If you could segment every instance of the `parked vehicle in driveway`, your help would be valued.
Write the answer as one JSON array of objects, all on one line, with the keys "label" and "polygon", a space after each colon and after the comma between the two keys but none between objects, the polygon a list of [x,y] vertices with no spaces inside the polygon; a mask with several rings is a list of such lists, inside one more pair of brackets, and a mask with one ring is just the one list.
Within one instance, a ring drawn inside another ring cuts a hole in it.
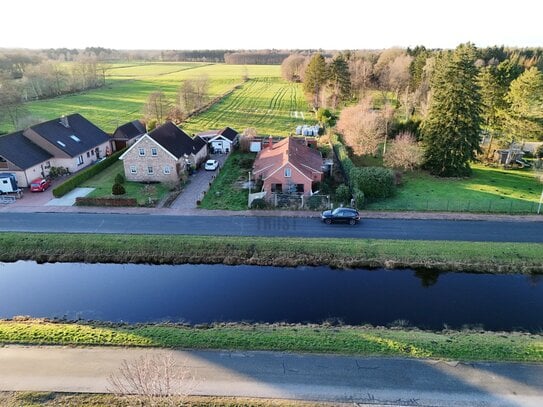
[{"label": "parked vehicle in driveway", "polygon": [[217,160],[209,159],[211,160],[207,160],[205,164],[204,169],[209,171],[213,171],[217,169],[219,164]]},{"label": "parked vehicle in driveway", "polygon": [[329,210],[322,212],[321,216],[321,220],[326,224],[337,223],[347,223],[353,225],[357,223],[360,219],[360,214],[355,208],[340,207],[333,210]]},{"label": "parked vehicle in driveway", "polygon": [[18,193],[22,190],[18,187],[15,174],[9,173],[0,173],[0,195],[5,194],[11,193],[13,192]]},{"label": "parked vehicle in driveway", "polygon": [[34,180],[33,180],[30,185],[30,191],[33,192],[42,192],[49,188],[51,185],[51,181],[45,178],[38,178]]}]

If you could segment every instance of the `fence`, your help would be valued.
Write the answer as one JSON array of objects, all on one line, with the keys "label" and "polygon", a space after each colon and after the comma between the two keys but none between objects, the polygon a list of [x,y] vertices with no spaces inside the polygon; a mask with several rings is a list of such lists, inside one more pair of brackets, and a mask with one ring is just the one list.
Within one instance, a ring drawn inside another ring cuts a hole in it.
[{"label": "fence", "polygon": [[280,208],[292,210],[300,209],[319,210],[330,208],[330,196],[326,195],[317,195],[307,196],[295,194],[285,194],[273,193],[270,197],[269,202],[274,206]]},{"label": "fence", "polygon": [[392,199],[383,201],[366,202],[365,209],[370,210],[403,211],[422,211],[445,212],[491,213],[514,214],[537,214],[539,203],[535,202],[524,201],[508,199],[480,200],[434,200],[430,199],[396,200]]}]

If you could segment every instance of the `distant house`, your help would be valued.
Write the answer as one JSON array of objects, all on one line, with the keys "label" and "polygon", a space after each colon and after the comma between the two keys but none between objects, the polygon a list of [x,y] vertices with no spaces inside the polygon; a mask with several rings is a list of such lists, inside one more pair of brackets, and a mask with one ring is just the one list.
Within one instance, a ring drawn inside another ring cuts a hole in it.
[{"label": "distant house", "polygon": [[211,151],[218,153],[226,153],[230,152],[237,143],[239,138],[238,132],[233,129],[229,127],[225,127],[224,129],[220,130],[211,130],[203,132],[198,134],[198,136],[204,139],[209,145]]},{"label": "distant house", "polygon": [[10,172],[16,174],[18,186],[27,187],[34,178],[48,176],[51,167],[65,167],[71,172],[75,172],[84,168],[110,153],[111,149],[110,138],[106,133],[79,114],[73,114],[31,126],[26,130],[17,132],[0,137],[0,172]]},{"label": "distant house", "polygon": [[322,181],[323,177],[323,160],[319,151],[306,145],[303,139],[297,139],[292,137],[288,137],[277,143],[270,142],[257,155],[253,168],[253,174],[256,179],[261,179],[263,183],[263,191],[270,193],[293,193],[303,195],[311,195],[313,192],[313,187],[316,182]]},{"label": "distant house", "polygon": [[120,157],[123,163],[126,180],[141,182],[177,182],[189,168],[199,166],[206,158],[208,153],[207,144],[201,137],[192,138],[172,123],[168,122],[141,137],[124,152]]},{"label": "distant house", "polygon": [[138,120],[134,120],[134,121],[126,123],[118,127],[115,131],[112,136],[113,140],[113,148],[115,152],[122,149],[133,144],[139,137],[143,136],[146,132],[145,126]]}]

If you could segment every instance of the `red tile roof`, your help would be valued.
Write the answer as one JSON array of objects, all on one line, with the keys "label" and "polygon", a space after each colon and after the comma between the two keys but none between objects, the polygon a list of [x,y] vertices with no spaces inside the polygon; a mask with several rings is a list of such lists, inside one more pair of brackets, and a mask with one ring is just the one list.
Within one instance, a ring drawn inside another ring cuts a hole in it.
[{"label": "red tile roof", "polygon": [[322,166],[323,162],[321,154],[316,150],[306,146],[303,140],[288,137],[269,147],[263,148],[257,155],[253,168],[255,177],[262,176],[263,180],[287,163],[291,164],[309,178],[313,180],[312,173],[322,173]]}]

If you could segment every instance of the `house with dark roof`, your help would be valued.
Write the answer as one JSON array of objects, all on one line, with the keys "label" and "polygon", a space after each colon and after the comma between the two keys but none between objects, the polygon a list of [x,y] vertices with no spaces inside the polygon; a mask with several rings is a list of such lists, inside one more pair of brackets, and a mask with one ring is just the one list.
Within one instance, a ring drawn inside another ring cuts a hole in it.
[{"label": "house with dark roof", "polygon": [[112,139],[114,151],[117,151],[122,149],[133,144],[138,138],[142,136],[146,133],[146,129],[142,122],[138,120],[134,120],[134,121],[126,123],[118,127],[112,135]]},{"label": "house with dark roof", "polygon": [[34,179],[45,176],[52,164],[53,155],[32,142],[24,136],[22,131],[0,137],[0,173],[14,173],[17,179],[17,184],[21,187],[27,187]]},{"label": "house with dark roof", "polygon": [[238,132],[233,129],[229,127],[225,127],[224,129],[220,130],[209,130],[198,134],[198,136],[204,139],[210,146],[210,150],[217,153],[227,153],[231,151],[238,142],[239,137]]},{"label": "house with dark roof", "polygon": [[319,151],[306,145],[304,139],[297,139],[293,137],[288,137],[276,143],[269,142],[266,148],[264,148],[258,153],[253,166],[253,174],[256,179],[262,180],[263,184],[262,190],[268,194],[275,193],[307,195],[312,195],[314,184],[323,180],[323,160]]},{"label": "house with dark roof", "polygon": [[79,114],[73,114],[31,126],[26,130],[17,132],[0,137],[0,172],[10,172],[16,175],[19,186],[26,187],[35,178],[48,176],[50,167],[65,167],[71,172],[75,172],[84,168],[110,153],[111,149],[110,137],[103,131]]},{"label": "house with dark roof", "polygon": [[207,144],[201,137],[192,138],[170,121],[141,137],[118,158],[123,161],[125,176],[127,180],[141,182],[178,182],[186,173],[189,168],[199,166],[206,158],[208,153]]}]

